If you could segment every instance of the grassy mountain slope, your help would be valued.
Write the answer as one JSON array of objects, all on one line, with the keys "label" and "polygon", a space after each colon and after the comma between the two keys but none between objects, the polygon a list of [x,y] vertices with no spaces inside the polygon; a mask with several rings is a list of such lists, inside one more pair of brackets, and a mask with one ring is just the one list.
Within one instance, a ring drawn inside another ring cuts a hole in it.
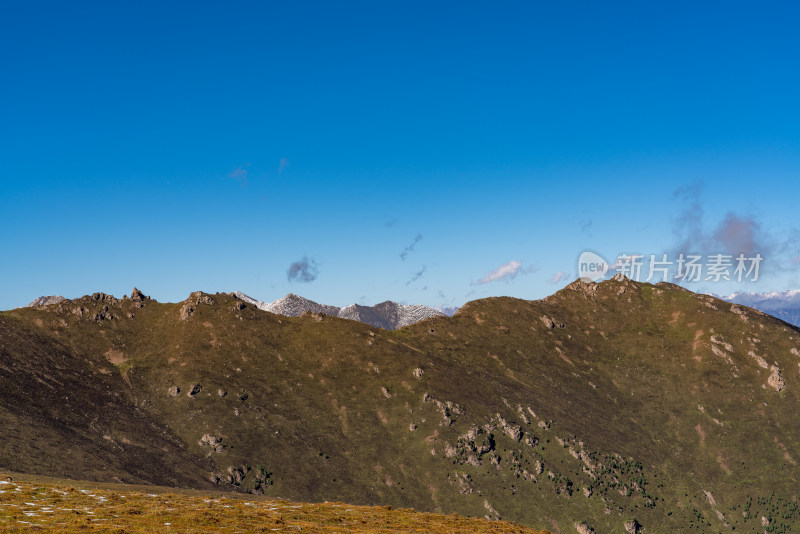
[{"label": "grassy mountain slope", "polygon": [[317,315],[289,318],[268,314],[228,296],[194,293],[182,304],[161,304],[145,299],[116,300],[103,295],[0,314],[0,422],[15,432],[0,445],[0,467],[33,473],[199,487],[209,485],[304,501],[334,500],[506,519],[557,532],[575,531],[582,522],[599,532],[680,529],[688,531],[786,531],[800,527],[797,510],[800,372],[800,332],[787,324],[753,310],[663,284],[654,286],[621,279],[591,285],[577,282],[541,302],[498,297],[468,303],[453,318],[436,318],[395,331],[378,330],[361,323]]}]

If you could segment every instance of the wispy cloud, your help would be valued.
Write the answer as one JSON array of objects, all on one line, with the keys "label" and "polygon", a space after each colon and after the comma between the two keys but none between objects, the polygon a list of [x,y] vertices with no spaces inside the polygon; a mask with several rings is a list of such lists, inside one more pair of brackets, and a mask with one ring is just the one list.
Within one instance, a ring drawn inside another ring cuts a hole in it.
[{"label": "wispy cloud", "polygon": [[760,224],[751,217],[745,216],[739,216],[733,213],[728,213],[725,218],[719,225],[713,235],[713,238],[717,243],[721,244],[724,249],[733,253],[743,253],[749,255],[759,252],[764,251],[766,247],[762,240]]},{"label": "wispy cloud", "polygon": [[384,226],[388,228],[394,226],[397,222],[398,221],[395,217],[394,219],[384,222]]},{"label": "wispy cloud", "polygon": [[421,234],[417,234],[412,243],[404,248],[399,255],[400,255],[401,260],[405,261],[409,253],[413,251],[415,246],[423,237]]},{"label": "wispy cloud", "polygon": [[704,225],[704,212],[702,198],[703,185],[701,181],[681,187],[674,192],[674,198],[684,206],[674,221],[673,227],[676,243],[676,252],[683,253],[714,254],[720,253],[734,255],[742,254],[751,255],[757,253],[763,254],[773,252],[774,244],[762,230],[760,224],[754,217],[730,212],[710,231]]},{"label": "wispy cloud", "polygon": [[289,282],[295,282],[310,283],[317,279],[318,275],[318,266],[317,262],[304,256],[303,258],[291,264],[287,271],[287,278]]},{"label": "wispy cloud", "polygon": [[534,266],[523,267],[523,262],[516,260],[512,260],[507,263],[502,265],[496,269],[487,273],[479,280],[474,284],[481,285],[497,281],[503,281],[507,282],[514,279],[521,274],[528,274],[537,270]]},{"label": "wispy cloud", "polygon": [[278,174],[280,175],[286,168],[290,166],[290,165],[289,161],[285,158],[283,156],[280,160],[278,170]]},{"label": "wispy cloud", "polygon": [[591,237],[591,230],[593,223],[592,219],[586,217],[581,219],[579,223],[580,227],[582,233],[588,237]]},{"label": "wispy cloud", "polygon": [[407,286],[416,281],[422,277],[426,270],[426,266],[422,266],[420,270],[415,273],[413,273],[411,279],[404,284]]},{"label": "wispy cloud", "polygon": [[551,284],[557,284],[561,282],[569,279],[571,273],[567,273],[560,271],[555,274],[549,280]]},{"label": "wispy cloud", "polygon": [[247,163],[239,166],[228,174],[228,177],[235,180],[239,182],[243,187],[249,184],[248,178],[249,172],[247,168],[252,164]]}]

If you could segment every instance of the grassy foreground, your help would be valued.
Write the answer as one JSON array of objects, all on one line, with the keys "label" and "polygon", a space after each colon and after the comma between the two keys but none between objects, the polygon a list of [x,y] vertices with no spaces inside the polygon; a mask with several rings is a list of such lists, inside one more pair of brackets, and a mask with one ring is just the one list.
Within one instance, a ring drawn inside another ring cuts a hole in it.
[{"label": "grassy foreground", "polygon": [[535,534],[543,532],[506,522],[418,512],[388,507],[353,506],[340,503],[309,504],[259,498],[248,495],[246,499],[236,495],[138,486],[133,489],[117,486],[78,482],[42,482],[40,477],[0,476],[0,530],[7,532],[20,532],[38,529],[54,532],[96,531],[113,532],[215,532],[223,530],[233,532],[282,532],[339,533],[352,532],[523,533]]}]

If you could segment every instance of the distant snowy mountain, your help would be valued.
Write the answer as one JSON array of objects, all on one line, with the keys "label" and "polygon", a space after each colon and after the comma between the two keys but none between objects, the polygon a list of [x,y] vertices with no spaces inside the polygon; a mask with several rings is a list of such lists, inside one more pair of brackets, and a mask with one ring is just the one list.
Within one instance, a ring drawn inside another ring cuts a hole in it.
[{"label": "distant snowy mountain", "polygon": [[341,308],[335,306],[323,305],[291,293],[282,298],[270,303],[259,301],[237,290],[233,295],[243,301],[257,307],[262,310],[281,315],[296,317],[307,311],[358,321],[380,328],[392,330],[407,326],[431,317],[442,316],[442,312],[423,305],[405,305],[390,301],[386,301],[372,306],[366,306],[354,304]]},{"label": "distant snowy mountain", "polygon": [[452,306],[450,307],[444,307],[436,308],[446,316],[452,316],[461,308],[457,306]]},{"label": "distant snowy mountain", "polygon": [[748,292],[739,292],[731,294],[727,296],[718,296],[718,298],[731,302],[751,307],[759,310],[797,326],[800,326],[800,290],[791,290],[787,291],[758,293]]}]

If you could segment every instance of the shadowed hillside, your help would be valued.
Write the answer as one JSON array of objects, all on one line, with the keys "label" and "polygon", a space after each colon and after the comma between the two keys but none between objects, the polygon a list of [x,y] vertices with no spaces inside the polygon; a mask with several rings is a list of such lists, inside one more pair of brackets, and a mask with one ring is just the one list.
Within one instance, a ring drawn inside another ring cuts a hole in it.
[{"label": "shadowed hillside", "polygon": [[796,501],[799,449],[800,331],[757,311],[663,284],[655,286],[617,279],[593,285],[577,281],[544,301],[492,298],[468,303],[452,317],[437,317],[391,332],[361,323],[312,313],[295,318],[272,315],[229,295],[194,293],[183,303],[159,304],[138,293],[121,301],[103,294],[0,314],[0,467],[16,471],[106,481],[143,482],[201,488],[212,486],[310,502],[333,500],[510,520],[553,531],[620,532],[682,530],[788,531],[799,527]]}]

